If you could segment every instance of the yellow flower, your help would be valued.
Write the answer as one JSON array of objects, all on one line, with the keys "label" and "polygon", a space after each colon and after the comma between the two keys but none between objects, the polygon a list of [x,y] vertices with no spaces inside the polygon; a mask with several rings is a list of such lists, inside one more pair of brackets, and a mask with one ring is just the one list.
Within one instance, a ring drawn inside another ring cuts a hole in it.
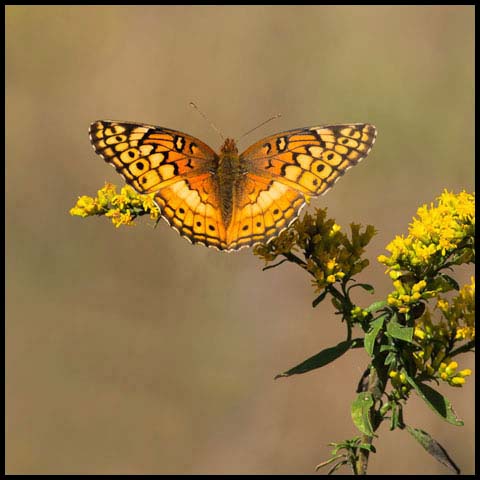
[{"label": "yellow flower", "polygon": [[70,214],[85,217],[95,215],[103,215],[110,218],[115,227],[119,227],[123,225],[131,226],[136,217],[149,214],[152,219],[156,220],[161,215],[158,207],[154,201],[154,194],[146,195],[139,194],[131,187],[127,185],[121,188],[120,193],[117,194],[115,186],[109,183],[105,183],[104,187],[98,190],[96,198],[86,196],[80,197],[75,206],[70,210]]},{"label": "yellow flower", "polygon": [[471,283],[463,286],[456,297],[449,302],[439,297],[437,303],[437,307],[448,321],[449,329],[453,331],[455,339],[460,340],[473,340],[475,337],[475,280],[472,276]]},{"label": "yellow flower", "polygon": [[149,194],[151,195],[145,195],[142,200],[142,205],[144,210],[150,212],[150,217],[151,219],[155,220],[159,217],[160,213],[160,211],[157,205],[154,200],[154,194]]},{"label": "yellow flower", "polygon": [[425,288],[427,284],[425,280],[422,280],[415,284],[414,284],[412,288],[412,292],[416,293],[420,292],[425,289]]},{"label": "yellow flower", "polygon": [[116,228],[120,227],[121,225],[132,226],[133,224],[133,218],[131,212],[127,210],[126,212],[122,213],[121,211],[112,209],[104,215],[111,218],[112,222]]},{"label": "yellow flower", "polygon": [[341,230],[341,226],[335,223],[334,223],[330,231],[330,235],[334,235],[335,234]]},{"label": "yellow flower", "polygon": [[74,215],[83,217],[90,216],[91,212],[95,210],[95,201],[91,197],[85,196],[81,196],[77,201],[76,205],[70,210],[70,213],[73,217]]},{"label": "yellow flower", "polygon": [[[423,268],[436,256],[445,257],[451,255],[464,240],[472,237],[473,233],[475,206],[475,196],[464,192],[455,195],[445,190],[437,199],[437,207],[430,203],[430,206],[424,205],[417,209],[417,217],[411,221],[408,237],[398,236],[385,247],[391,253],[390,257],[381,254],[377,260],[394,270],[400,269],[409,271]],[[465,261],[470,261],[468,254]]]},{"label": "yellow flower", "polygon": [[462,386],[465,382],[465,377],[469,376],[472,373],[470,369],[465,369],[457,372],[458,367],[458,363],[455,361],[447,362],[447,359],[445,362],[441,362],[438,368],[438,373],[440,378],[448,383],[453,386]]},{"label": "yellow flower", "polygon": [[333,270],[337,264],[335,260],[336,259],[332,259],[327,262],[326,267],[328,271],[333,271]]},{"label": "yellow flower", "polygon": [[425,339],[426,334],[425,333],[420,327],[416,326],[414,330],[414,336],[421,340]]}]

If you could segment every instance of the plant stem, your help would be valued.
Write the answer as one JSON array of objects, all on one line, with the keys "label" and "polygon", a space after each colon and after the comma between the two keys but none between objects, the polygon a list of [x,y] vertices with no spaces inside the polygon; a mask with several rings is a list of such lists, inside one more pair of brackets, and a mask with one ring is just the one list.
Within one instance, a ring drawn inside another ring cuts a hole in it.
[{"label": "plant stem", "polygon": [[[365,390],[371,393],[375,403],[371,413],[371,420],[373,431],[376,431],[380,425],[382,420],[382,416],[377,414],[379,402],[385,390],[386,384],[385,377],[387,372],[387,368],[383,362],[384,356],[382,355],[379,360],[370,366],[370,373],[367,381],[365,385]],[[369,450],[362,448],[359,451],[357,460],[355,466],[356,475],[366,475],[368,466],[369,454]],[[372,445],[374,437],[364,434],[361,438],[361,443],[363,444]]]}]

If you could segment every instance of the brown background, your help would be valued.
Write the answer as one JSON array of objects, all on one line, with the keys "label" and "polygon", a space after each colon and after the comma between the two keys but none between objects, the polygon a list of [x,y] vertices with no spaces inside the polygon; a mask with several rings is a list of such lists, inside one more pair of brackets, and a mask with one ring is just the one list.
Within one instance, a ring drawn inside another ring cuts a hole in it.
[{"label": "brown background", "polygon": [[[7,383],[7,471],[12,474],[135,473],[312,474],[315,465],[329,456],[329,443],[356,435],[349,412],[357,381],[368,361],[365,351],[353,351],[326,368],[305,375],[273,381],[274,375],[344,338],[345,332],[328,303],[312,310],[314,292],[306,275],[289,265],[262,273],[263,263],[248,250],[229,255],[189,244],[163,222],[155,231],[146,219],[134,228],[115,229],[104,217],[84,220],[67,214],[79,195],[93,195],[106,179],[121,186],[123,180],[91,150],[87,133],[89,123],[100,118],[153,123],[185,131],[217,148],[222,140],[187,103],[195,100],[225,134],[236,137],[279,111],[283,116],[241,141],[240,149],[276,131],[331,122],[373,122],[380,133],[369,159],[348,173],[327,196],[312,202],[311,208],[328,205],[329,213],[346,229],[350,221],[374,224],[379,232],[366,252],[372,266],[359,277],[377,286],[375,296],[357,294],[360,305],[383,298],[393,288],[375,258],[394,235],[404,233],[418,206],[433,200],[445,188],[474,190],[474,7],[173,6],[141,7],[7,7],[6,11],[6,73]],[[473,473],[474,378],[462,390],[441,386],[466,424],[462,428],[445,423],[414,397],[405,410],[406,422],[428,431],[447,448],[464,473]],[[404,432],[391,432],[384,426],[369,468],[371,473],[445,474],[449,473]],[[461,359],[461,368],[474,366],[472,355]],[[473,270],[463,269],[458,280],[466,282]]]}]

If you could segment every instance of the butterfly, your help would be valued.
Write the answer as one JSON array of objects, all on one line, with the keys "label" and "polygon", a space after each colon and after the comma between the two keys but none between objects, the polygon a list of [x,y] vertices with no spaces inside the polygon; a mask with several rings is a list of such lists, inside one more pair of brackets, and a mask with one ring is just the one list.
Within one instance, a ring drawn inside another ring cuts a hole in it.
[{"label": "butterfly", "polygon": [[252,145],[239,155],[235,140],[227,138],[218,153],[201,141],[187,134],[171,129],[139,123],[99,120],[90,125],[90,137],[94,150],[119,172],[129,185],[141,194],[154,193],[154,198],[163,218],[187,240],[223,251],[234,251],[273,239],[294,222],[309,199],[325,193],[350,168],[367,156],[375,142],[376,128],[370,124],[341,124],[300,128],[272,135]]}]

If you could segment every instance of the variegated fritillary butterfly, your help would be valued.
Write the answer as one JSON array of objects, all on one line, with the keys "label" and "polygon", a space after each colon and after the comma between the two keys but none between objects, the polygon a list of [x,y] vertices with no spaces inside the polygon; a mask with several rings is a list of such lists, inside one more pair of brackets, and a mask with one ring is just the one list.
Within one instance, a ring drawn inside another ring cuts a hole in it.
[{"label": "variegated fritillary butterfly", "polygon": [[90,126],[90,138],[96,152],[115,168],[135,190],[142,194],[155,193],[155,200],[163,217],[171,226],[192,243],[198,243],[225,251],[231,251],[265,242],[275,237],[297,219],[308,198],[323,194],[350,168],[367,156],[375,142],[376,128],[369,124],[345,124],[300,128],[276,134],[259,141],[239,155],[234,139],[226,139],[218,154],[203,142],[189,135],[171,129],[143,124],[100,120]]}]

